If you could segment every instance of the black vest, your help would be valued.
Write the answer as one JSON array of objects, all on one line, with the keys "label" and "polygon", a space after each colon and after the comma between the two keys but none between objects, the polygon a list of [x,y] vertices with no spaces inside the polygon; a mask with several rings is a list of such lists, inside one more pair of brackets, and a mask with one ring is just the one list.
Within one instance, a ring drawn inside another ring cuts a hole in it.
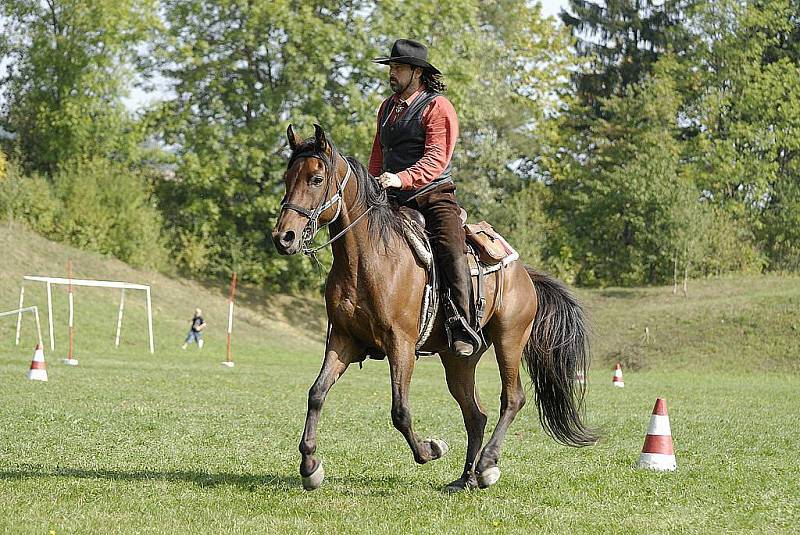
[{"label": "black vest", "polygon": [[[380,120],[381,127],[380,136],[383,158],[383,170],[395,173],[405,170],[421,159],[424,154],[426,135],[422,122],[423,114],[428,104],[441,94],[427,91],[414,99],[407,110],[400,116],[394,124],[388,124],[388,119],[394,107],[392,100],[388,100]],[[420,190],[437,186],[445,182],[451,182],[451,162],[447,166],[440,176],[434,179],[431,183]],[[410,196],[413,192],[405,190],[397,193],[401,196]]]}]

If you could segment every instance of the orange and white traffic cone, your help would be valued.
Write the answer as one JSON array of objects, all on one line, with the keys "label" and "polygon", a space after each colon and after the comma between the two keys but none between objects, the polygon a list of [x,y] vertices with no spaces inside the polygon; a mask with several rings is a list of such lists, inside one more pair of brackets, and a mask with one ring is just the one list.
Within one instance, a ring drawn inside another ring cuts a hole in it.
[{"label": "orange and white traffic cone", "polygon": [[666,402],[663,398],[658,398],[653,409],[644,444],[637,467],[662,471],[676,471],[676,463]]},{"label": "orange and white traffic cone", "polygon": [[624,388],[624,383],[621,365],[619,362],[616,365],[613,378],[613,384],[615,387]]},{"label": "orange and white traffic cone", "polygon": [[43,349],[41,345],[37,343],[35,351],[27,376],[29,380],[45,381],[45,383],[48,379]]}]

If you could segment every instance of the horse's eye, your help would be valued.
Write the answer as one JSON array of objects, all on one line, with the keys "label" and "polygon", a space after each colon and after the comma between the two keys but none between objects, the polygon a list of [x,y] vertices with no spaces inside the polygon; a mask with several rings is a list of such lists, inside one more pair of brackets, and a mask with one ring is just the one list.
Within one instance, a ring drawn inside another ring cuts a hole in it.
[{"label": "horse's eye", "polygon": [[324,179],[325,178],[320,175],[315,175],[311,177],[310,181],[311,185],[317,187],[321,185],[323,183]]}]

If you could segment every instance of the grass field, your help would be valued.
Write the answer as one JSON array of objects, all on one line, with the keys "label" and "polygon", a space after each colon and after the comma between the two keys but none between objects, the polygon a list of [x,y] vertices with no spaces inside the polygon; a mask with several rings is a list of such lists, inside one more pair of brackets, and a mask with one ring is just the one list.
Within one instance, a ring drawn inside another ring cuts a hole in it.
[{"label": "grass field", "polygon": [[[800,517],[800,410],[799,278],[785,277],[734,278],[693,282],[688,298],[673,296],[669,288],[625,289],[579,292],[594,320],[595,360],[589,375],[588,420],[604,433],[599,445],[579,450],[558,446],[542,432],[533,403],[524,408],[510,430],[501,461],[504,477],[491,489],[452,496],[440,489],[460,473],[466,440],[460,415],[445,386],[437,359],[420,359],[411,391],[416,432],[446,440],[452,448],[447,458],[417,467],[401,435],[392,428],[389,412],[389,380],[386,362],[368,361],[362,370],[354,365],[332,391],[323,412],[318,450],[328,474],[322,489],[308,494],[300,487],[297,446],[304,418],[307,389],[318,371],[324,326],[319,301],[265,295],[245,288],[247,306],[238,309],[233,370],[218,365],[224,359],[225,285],[196,284],[133,270],[117,262],[51,244],[16,227],[0,229],[0,310],[15,308],[22,274],[61,275],[70,255],[77,275],[152,284],[156,318],[156,355],[147,352],[143,301],[127,295],[122,347],[113,349],[117,293],[82,289],[76,294],[76,369],[59,363],[65,352],[65,292],[56,292],[57,352],[47,350],[49,383],[28,382],[25,377],[34,346],[32,322],[24,323],[21,347],[13,345],[14,320],[0,320],[0,531],[7,533],[276,533],[522,533],[796,532]],[[679,471],[665,474],[634,470],[655,397],[667,398]],[[210,326],[205,349],[179,350],[194,306],[204,307]],[[496,419],[499,384],[491,357],[479,367],[479,386],[492,423]],[[620,358],[625,366],[626,389],[611,388],[612,364]],[[25,301],[44,306],[44,290],[29,284]]]}]

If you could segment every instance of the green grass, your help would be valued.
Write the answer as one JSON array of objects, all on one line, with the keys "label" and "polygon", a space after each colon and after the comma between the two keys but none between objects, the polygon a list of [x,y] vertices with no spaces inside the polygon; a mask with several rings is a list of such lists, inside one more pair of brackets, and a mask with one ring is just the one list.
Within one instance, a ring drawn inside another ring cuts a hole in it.
[{"label": "green grass", "polygon": [[[321,420],[318,449],[328,476],[321,489],[308,494],[299,486],[297,446],[303,423],[307,390],[319,368],[323,322],[318,302],[245,291],[249,306],[237,310],[234,370],[218,365],[224,357],[225,286],[193,283],[135,271],[119,263],[55,245],[14,227],[0,230],[0,309],[15,308],[21,274],[59,274],[71,255],[77,275],[151,283],[156,309],[156,355],[147,352],[143,306],[130,297],[121,349],[113,349],[116,293],[79,289],[76,344],[80,367],[64,366],[64,292],[57,301],[58,347],[52,356],[47,347],[49,383],[28,382],[24,377],[32,354],[33,333],[28,322],[20,348],[13,347],[13,320],[0,320],[0,533],[176,533],[399,533],[523,533],[794,532],[800,520],[799,441],[800,370],[795,315],[800,301],[800,279],[788,277],[735,278],[694,282],[688,299],[673,296],[668,288],[626,289],[580,292],[593,318],[596,357],[589,378],[588,419],[604,433],[598,446],[578,450],[559,446],[543,434],[532,402],[519,414],[504,444],[501,481],[491,489],[452,496],[439,490],[461,472],[466,438],[459,413],[444,384],[442,368],[436,359],[419,360],[411,391],[415,428],[421,435],[443,438],[452,446],[447,458],[417,467],[401,435],[391,426],[388,371],[385,361],[353,366],[331,392]],[[667,398],[679,471],[667,474],[634,470],[655,397]],[[211,325],[203,351],[178,349],[195,305],[205,309]],[[479,388],[491,422],[496,421],[499,387],[495,364],[487,357],[479,368]],[[612,362],[621,356],[625,362],[625,390],[611,387]],[[27,302],[43,305],[43,290],[26,285]],[[651,341],[641,340],[647,325]]]}]

